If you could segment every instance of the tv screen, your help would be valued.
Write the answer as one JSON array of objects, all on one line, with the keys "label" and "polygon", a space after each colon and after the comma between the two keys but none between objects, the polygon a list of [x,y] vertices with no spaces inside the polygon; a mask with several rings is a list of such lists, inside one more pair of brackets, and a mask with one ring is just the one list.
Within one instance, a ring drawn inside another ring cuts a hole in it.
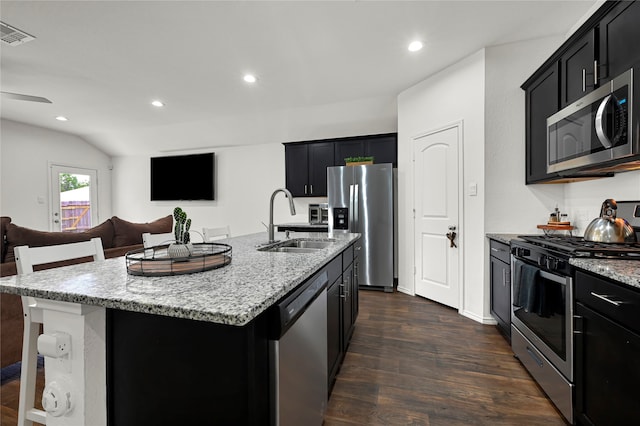
[{"label": "tv screen", "polygon": [[214,153],[158,157],[151,157],[151,201],[194,200],[214,200],[214,184],[215,178]]}]

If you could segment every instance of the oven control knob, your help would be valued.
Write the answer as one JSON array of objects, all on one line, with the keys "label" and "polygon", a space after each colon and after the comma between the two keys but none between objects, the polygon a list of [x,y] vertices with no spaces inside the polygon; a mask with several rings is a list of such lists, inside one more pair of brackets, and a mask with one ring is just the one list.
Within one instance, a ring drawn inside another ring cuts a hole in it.
[{"label": "oven control knob", "polygon": [[519,247],[516,247],[512,248],[512,254],[518,257],[522,257],[529,256],[530,254],[530,250],[526,248]]},{"label": "oven control knob", "polygon": [[539,266],[546,266],[547,262],[547,256],[543,255],[540,255],[538,258],[538,262],[537,262]]},{"label": "oven control knob", "polygon": [[558,259],[551,257],[547,257],[546,262],[546,267],[550,270],[556,270],[558,267]]}]

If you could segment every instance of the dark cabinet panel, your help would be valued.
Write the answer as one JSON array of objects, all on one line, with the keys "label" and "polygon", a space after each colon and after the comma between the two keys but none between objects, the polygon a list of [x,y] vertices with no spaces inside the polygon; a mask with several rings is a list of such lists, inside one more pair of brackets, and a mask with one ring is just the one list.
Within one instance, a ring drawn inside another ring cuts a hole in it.
[{"label": "dark cabinet panel", "polygon": [[589,273],[578,271],[575,278],[576,300],[575,327],[575,374],[576,398],[575,411],[578,424],[599,425],[640,424],[640,412],[637,408],[637,386],[640,381],[640,292],[633,288]]},{"label": "dark cabinet panel", "polygon": [[305,196],[305,190],[308,186],[308,149],[307,145],[285,145],[286,177],[286,188],[291,192],[293,196]]},{"label": "dark cabinet panel", "polygon": [[640,335],[631,332],[578,302],[576,312],[583,325],[576,340],[576,411],[579,424],[589,425],[607,425],[640,424],[640,412],[637,408],[637,387],[640,382]]},{"label": "dark cabinet panel", "polygon": [[599,25],[599,72],[601,76],[601,83],[611,80],[629,69],[640,60],[640,50],[637,45],[640,41],[640,1],[624,1],[619,3],[604,16]]},{"label": "dark cabinet panel", "polygon": [[491,313],[496,320],[501,331],[508,338],[510,338],[511,324],[510,318],[511,312],[511,292],[510,263],[504,261],[509,259],[509,245],[497,241],[491,240],[490,245],[491,254],[490,259],[491,306]]},{"label": "dark cabinet panel", "polygon": [[323,197],[327,195],[326,180],[326,168],[334,165],[334,148],[332,143],[327,142],[323,143],[295,144],[285,144],[286,182],[287,189],[291,192],[294,197]]},{"label": "dark cabinet panel", "polygon": [[335,142],[335,166],[344,166],[345,164],[344,158],[353,157],[364,156],[364,142],[360,139],[356,140],[351,140],[339,141]]},{"label": "dark cabinet panel", "polygon": [[556,62],[527,87],[524,87],[526,91],[526,183],[530,184],[552,180],[558,177],[556,173],[547,174],[547,130],[546,121],[548,117],[559,110],[558,90],[559,86],[558,82],[559,74],[558,65]]},{"label": "dark cabinet panel", "polygon": [[341,278],[339,278],[328,288],[327,295],[327,333],[328,379],[329,391],[330,393],[342,359],[342,336],[341,307],[342,303],[340,283],[341,285]]},{"label": "dark cabinet panel", "polygon": [[595,43],[595,30],[592,30],[570,47],[562,56],[560,60],[561,70],[561,107],[566,106],[582,97],[596,88],[594,77]]},{"label": "dark cabinet panel", "polygon": [[343,343],[343,349],[345,353],[352,334],[354,324],[353,319],[353,266],[351,263],[343,273],[342,285],[343,301],[343,334],[344,338]]},{"label": "dark cabinet panel", "polygon": [[397,133],[385,134],[340,139],[335,141],[335,161],[337,166],[345,166],[344,159],[348,157],[370,156],[374,157],[374,163],[391,163],[397,168]]},{"label": "dark cabinet panel", "polygon": [[334,147],[332,143],[316,143],[314,144],[309,144],[309,175],[308,180],[309,184],[308,189],[308,196],[321,197],[327,196],[327,167],[330,167],[334,165]]}]

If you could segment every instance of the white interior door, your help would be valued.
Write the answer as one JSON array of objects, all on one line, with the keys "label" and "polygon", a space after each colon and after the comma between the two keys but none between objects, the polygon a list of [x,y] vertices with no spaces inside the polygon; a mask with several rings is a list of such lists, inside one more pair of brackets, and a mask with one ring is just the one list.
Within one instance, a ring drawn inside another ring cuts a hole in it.
[{"label": "white interior door", "polygon": [[[459,169],[458,156],[461,126],[457,125],[414,138],[414,153],[415,251],[415,294],[455,308],[459,308],[459,255],[458,240]],[[446,235],[455,231],[454,246]]]},{"label": "white interior door", "polygon": [[50,178],[51,186],[50,190],[51,198],[50,202],[51,222],[50,230],[54,231],[71,232],[82,232],[98,224],[97,191],[97,170],[50,164],[51,174]]}]

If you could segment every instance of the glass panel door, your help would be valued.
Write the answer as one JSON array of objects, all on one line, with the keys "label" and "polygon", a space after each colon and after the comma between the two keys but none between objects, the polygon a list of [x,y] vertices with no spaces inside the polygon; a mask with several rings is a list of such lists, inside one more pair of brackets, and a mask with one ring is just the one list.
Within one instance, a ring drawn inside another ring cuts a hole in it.
[{"label": "glass panel door", "polygon": [[51,164],[51,204],[52,220],[50,228],[55,231],[70,232],[83,232],[98,224],[97,211],[97,174],[96,170],[57,165]]}]

